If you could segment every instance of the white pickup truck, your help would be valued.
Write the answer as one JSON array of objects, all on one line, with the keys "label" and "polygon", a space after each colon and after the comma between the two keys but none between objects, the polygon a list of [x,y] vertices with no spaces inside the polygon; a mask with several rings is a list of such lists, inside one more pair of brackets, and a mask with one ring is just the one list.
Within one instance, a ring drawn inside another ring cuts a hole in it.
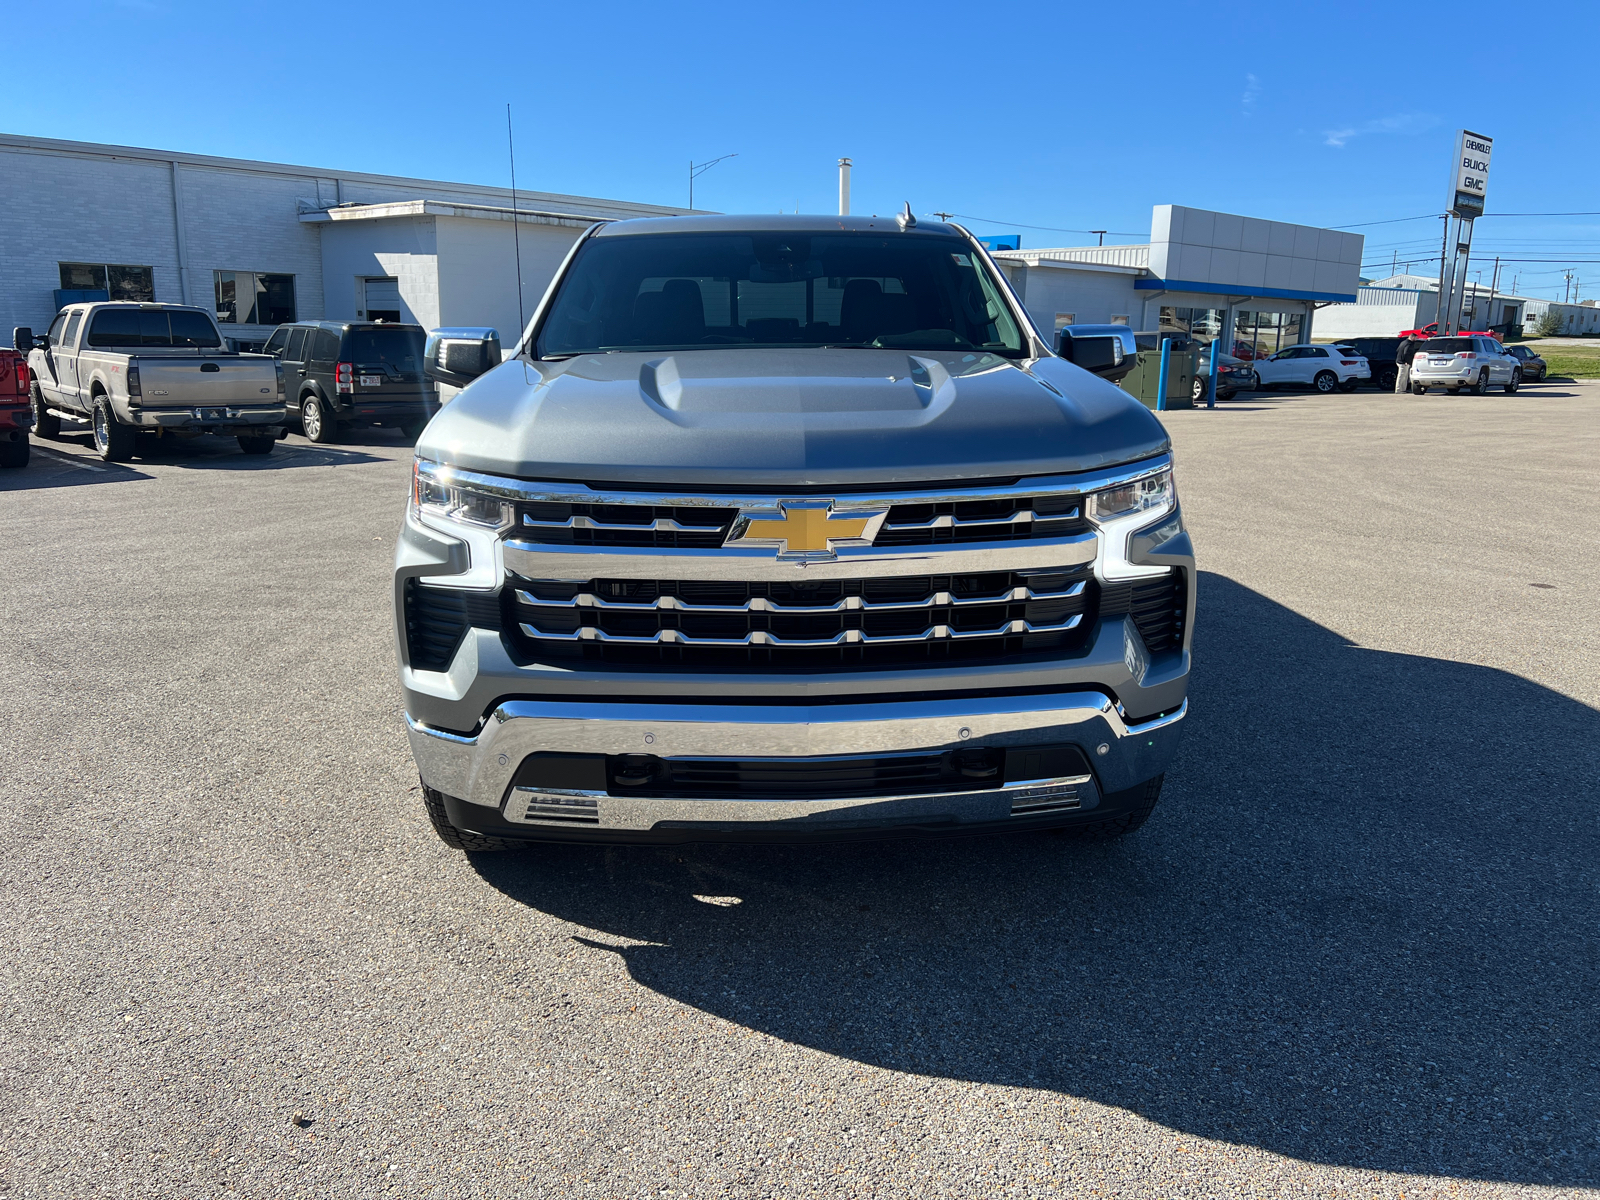
[{"label": "white pickup truck", "polygon": [[228,351],[212,314],[191,306],[122,302],[69,305],[57,315],[43,338],[24,327],[14,330],[15,348],[28,354],[32,379],[30,396],[37,434],[58,437],[63,421],[90,425],[98,453],[105,461],[128,461],[145,440],[168,436],[191,437],[208,432],[236,436],[244,454],[266,455],[286,432],[285,382],[281,365],[273,356]]}]

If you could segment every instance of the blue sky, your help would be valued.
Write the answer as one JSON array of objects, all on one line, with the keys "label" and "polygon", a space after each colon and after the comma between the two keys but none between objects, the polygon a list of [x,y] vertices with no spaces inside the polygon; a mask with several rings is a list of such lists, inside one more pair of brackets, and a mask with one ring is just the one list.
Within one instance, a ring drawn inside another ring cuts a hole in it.
[{"label": "blue sky", "polygon": [[[507,181],[504,108],[514,104],[522,187],[684,205],[687,163],[736,152],[697,183],[696,205],[726,211],[835,211],[837,157],[853,157],[855,211],[955,211],[978,232],[1021,232],[1026,246],[1092,243],[1080,229],[1118,230],[1107,241],[1145,241],[1152,204],[1172,203],[1340,227],[1439,212],[1457,128],[1472,128],[1497,139],[1488,197],[1491,214],[1600,210],[1593,83],[1562,48],[1594,45],[1600,6],[1572,3],[1544,9],[1532,24],[1501,4],[1454,2],[1446,29],[1382,4],[1148,4],[876,5],[439,3],[203,5],[182,0],[81,0],[31,24],[7,62],[5,131],[498,185]],[[1594,280],[1583,292],[1600,296],[1600,217],[1489,217],[1479,223],[1474,258],[1559,259],[1506,265],[1525,294],[1561,296],[1567,267]],[[1439,252],[1438,218],[1366,226],[1368,275]],[[45,52],[43,40],[74,51],[65,62]]]}]

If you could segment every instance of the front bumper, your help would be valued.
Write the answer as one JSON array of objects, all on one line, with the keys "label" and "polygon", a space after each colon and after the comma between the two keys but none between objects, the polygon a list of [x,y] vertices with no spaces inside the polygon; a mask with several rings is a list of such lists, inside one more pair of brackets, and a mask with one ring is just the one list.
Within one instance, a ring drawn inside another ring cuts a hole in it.
[{"label": "front bumper", "polygon": [[[475,738],[439,730],[407,717],[411,747],[425,784],[444,794],[452,821],[474,832],[539,840],[665,841],[831,838],[889,833],[956,832],[1104,819],[1122,810],[1137,787],[1165,770],[1176,750],[1187,700],[1170,713],[1129,725],[1115,703],[1101,692],[1081,691],[1039,695],[810,706],[566,703],[519,700],[499,704]],[[595,755],[652,754],[666,759],[720,757],[733,752],[745,758],[788,759],[1061,745],[1076,746],[1091,765],[1088,774],[1026,780],[973,791],[813,800],[787,799],[659,798],[512,786],[525,759],[536,752]]]}]

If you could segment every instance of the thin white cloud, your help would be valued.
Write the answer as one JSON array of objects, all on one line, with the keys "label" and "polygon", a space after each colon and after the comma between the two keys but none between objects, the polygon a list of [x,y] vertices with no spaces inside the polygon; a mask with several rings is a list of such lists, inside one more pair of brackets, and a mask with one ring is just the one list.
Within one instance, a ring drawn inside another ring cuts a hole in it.
[{"label": "thin white cloud", "polygon": [[1261,90],[1260,84],[1257,76],[1249,72],[1246,76],[1246,86],[1241,98],[1241,110],[1244,116],[1248,117],[1252,115]]},{"label": "thin white cloud", "polygon": [[1374,119],[1355,126],[1324,130],[1324,145],[1341,148],[1354,138],[1375,134],[1412,135],[1428,131],[1439,124],[1439,118],[1431,114],[1421,113],[1401,113]]}]

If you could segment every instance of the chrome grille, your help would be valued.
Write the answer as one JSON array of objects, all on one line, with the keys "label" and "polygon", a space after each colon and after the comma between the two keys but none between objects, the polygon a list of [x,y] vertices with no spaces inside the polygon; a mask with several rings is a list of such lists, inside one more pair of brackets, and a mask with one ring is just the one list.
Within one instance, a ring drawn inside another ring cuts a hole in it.
[{"label": "chrome grille", "polygon": [[[705,548],[721,546],[739,509],[711,506],[542,501],[518,504],[514,536],[526,541],[558,545],[652,548]],[[1047,539],[1079,534],[1090,528],[1082,514],[1081,497],[1071,494],[1042,494],[968,500],[950,500],[893,504],[873,545],[880,547],[928,546],[955,543]]]},{"label": "chrome grille", "polygon": [[815,667],[926,662],[931,659],[989,657],[1076,647],[1088,633],[1094,590],[1087,565],[1042,572],[798,582],[596,579],[583,582],[513,579],[515,622],[525,650],[537,658],[587,658],[606,662]]}]

